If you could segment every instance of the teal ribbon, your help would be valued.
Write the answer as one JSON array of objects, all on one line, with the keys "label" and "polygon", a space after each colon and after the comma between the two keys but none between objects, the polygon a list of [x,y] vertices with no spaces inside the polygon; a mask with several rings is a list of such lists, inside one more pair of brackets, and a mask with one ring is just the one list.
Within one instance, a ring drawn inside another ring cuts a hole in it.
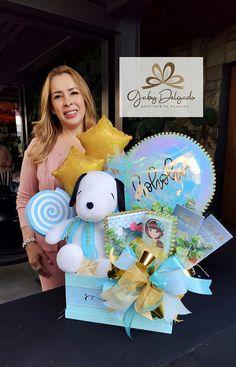
[{"label": "teal ribbon", "polygon": [[65,228],[62,234],[60,240],[66,239],[67,244],[68,243],[72,243],[75,232],[78,228],[81,223],[81,219],[79,217],[75,217],[72,222],[69,223]]},{"label": "teal ribbon", "polygon": [[123,318],[124,326],[127,334],[132,340],[131,333],[131,326],[133,321],[136,314],[135,305],[135,303],[132,303],[128,309],[126,311]]},{"label": "teal ribbon", "polygon": [[91,258],[89,259],[94,260],[98,258],[98,255],[97,250],[95,246],[94,239],[94,223],[92,222],[87,222],[83,221],[84,225],[82,231],[81,239],[82,241],[82,249],[83,253],[86,258]]},{"label": "teal ribbon", "polygon": [[[168,303],[166,302],[166,307],[168,305],[168,311],[166,315],[166,320],[171,323],[176,314],[186,314],[190,311],[186,309],[177,296],[184,294],[188,291],[201,294],[208,295],[212,294],[210,287],[212,281],[207,279],[202,279],[194,278],[185,274],[183,270],[185,270],[184,266],[177,256],[172,256],[162,263],[160,265],[156,271],[149,277],[149,281],[159,288],[163,290],[168,298]],[[117,317],[123,320],[124,326],[127,334],[131,339],[131,328],[133,320],[136,314],[135,305],[134,301],[129,307],[120,311],[116,311]],[[117,281],[106,280],[103,285],[103,290],[107,290],[117,284]],[[125,250],[125,253],[129,255],[134,259],[132,252]],[[121,261],[123,268],[127,265],[126,261]],[[109,307],[108,303],[104,302],[105,306]],[[172,301],[177,299],[178,304]]]},{"label": "teal ribbon", "polygon": [[81,223],[81,222],[80,218],[76,218],[75,222],[73,222],[73,225],[69,234],[68,235],[67,242],[72,243],[73,241],[74,236]]},{"label": "teal ribbon", "polygon": [[[121,311],[116,311],[115,313],[118,319],[122,320],[127,334],[132,340],[131,333],[131,326],[134,318],[136,314],[135,306],[135,302],[133,302],[128,308]],[[105,279],[103,282],[102,286],[102,290],[103,292],[116,285],[117,284],[117,280],[109,279]],[[107,302],[103,302],[104,305],[109,308],[109,304]]]},{"label": "teal ribbon", "polygon": [[211,295],[212,293],[209,287],[210,287],[212,280],[195,278],[189,276],[184,273],[184,266],[178,258],[177,256],[172,256],[162,263],[159,267],[149,278],[149,279],[154,285],[168,293],[175,295],[185,294],[188,290],[189,291],[200,294],[207,295]]},{"label": "teal ribbon", "polygon": [[138,258],[137,256],[130,246],[126,246],[122,253],[121,254],[118,259],[114,264],[117,268],[124,270],[127,270],[137,262]]},{"label": "teal ribbon", "polygon": [[69,243],[74,243],[74,237],[80,225],[83,224],[83,226],[81,236],[81,242],[83,254],[86,258],[91,258],[89,259],[94,260],[98,258],[97,250],[95,246],[94,237],[94,223],[90,222],[86,222],[79,218],[79,217],[75,217],[73,221],[66,226],[61,236],[61,240],[66,238],[66,242]]}]

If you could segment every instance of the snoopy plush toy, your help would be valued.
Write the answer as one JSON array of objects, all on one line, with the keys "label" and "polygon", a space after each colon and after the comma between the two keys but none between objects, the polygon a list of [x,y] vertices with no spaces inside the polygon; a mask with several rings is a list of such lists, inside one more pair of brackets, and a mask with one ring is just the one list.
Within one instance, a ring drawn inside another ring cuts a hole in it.
[{"label": "snoopy plush toy", "polygon": [[106,276],[110,263],[105,254],[104,245],[104,217],[112,212],[125,210],[124,185],[120,180],[114,178],[108,173],[101,171],[91,171],[80,176],[77,181],[74,188],[69,205],[71,207],[75,204],[77,216],[73,218],[67,219],[55,225],[46,235],[45,239],[47,243],[54,244],[65,238],[67,244],[60,249],[57,256],[57,262],[59,267],[66,272],[75,272],[79,270],[84,260],[91,260],[96,266],[94,274],[100,276]]}]

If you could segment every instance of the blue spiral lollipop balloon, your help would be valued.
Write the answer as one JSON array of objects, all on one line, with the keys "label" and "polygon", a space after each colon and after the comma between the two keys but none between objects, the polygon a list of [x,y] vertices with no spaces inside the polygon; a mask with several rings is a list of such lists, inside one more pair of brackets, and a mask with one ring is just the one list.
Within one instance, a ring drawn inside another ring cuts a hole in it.
[{"label": "blue spiral lollipop balloon", "polygon": [[29,223],[32,228],[38,233],[45,236],[52,227],[64,220],[71,218],[75,216],[75,209],[70,207],[69,206],[70,196],[63,190],[58,187],[55,191],[51,190],[44,190],[38,193],[31,198],[26,207],[26,216]]}]

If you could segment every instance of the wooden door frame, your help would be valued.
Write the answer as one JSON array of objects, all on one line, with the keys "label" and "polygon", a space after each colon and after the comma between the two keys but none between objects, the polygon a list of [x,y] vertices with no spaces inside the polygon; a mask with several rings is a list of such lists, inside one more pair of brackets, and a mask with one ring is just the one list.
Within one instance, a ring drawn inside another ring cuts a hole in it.
[{"label": "wooden door frame", "polygon": [[224,187],[225,161],[226,160],[221,157],[225,157],[227,145],[228,120],[229,118],[229,106],[230,96],[231,82],[232,68],[236,66],[236,62],[231,63],[223,65],[222,78],[221,91],[219,105],[219,122],[217,143],[214,162],[216,171],[216,191],[212,202],[209,209],[214,215],[220,219],[222,216],[223,189]]}]

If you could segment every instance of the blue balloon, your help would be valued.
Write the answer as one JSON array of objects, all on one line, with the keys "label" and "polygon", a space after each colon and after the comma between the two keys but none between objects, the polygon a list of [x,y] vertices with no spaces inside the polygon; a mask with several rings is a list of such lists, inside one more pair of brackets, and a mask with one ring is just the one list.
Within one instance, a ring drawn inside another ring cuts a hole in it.
[{"label": "blue balloon", "polygon": [[127,154],[123,161],[120,159],[118,165],[116,157],[108,163],[108,170],[115,169],[118,173],[117,177],[124,181],[126,189],[126,209],[128,210],[140,207],[155,210],[155,208],[168,208],[173,211],[177,203],[183,205],[193,210],[203,212],[207,207],[212,199],[215,189],[215,171],[213,163],[210,157],[202,146],[192,139],[186,136],[175,133],[163,133],[145,139],[133,147]]}]

